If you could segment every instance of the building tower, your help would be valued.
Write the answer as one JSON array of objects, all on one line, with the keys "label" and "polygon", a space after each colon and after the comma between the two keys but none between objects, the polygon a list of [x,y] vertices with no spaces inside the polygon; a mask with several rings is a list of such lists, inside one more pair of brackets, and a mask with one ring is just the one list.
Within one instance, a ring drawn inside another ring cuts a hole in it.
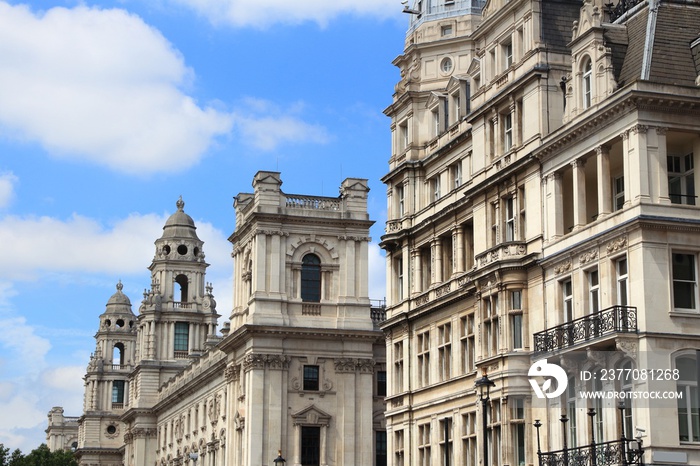
[{"label": "building tower", "polygon": [[85,378],[85,389],[83,415],[79,420],[79,434],[77,456],[81,464],[113,464],[121,461],[122,456],[120,450],[125,429],[120,417],[123,412],[129,387],[128,376],[135,363],[136,343],[136,317],[132,312],[130,299],[122,292],[124,286],[119,281],[116,293],[112,295],[107,303],[105,312],[99,317],[100,325],[95,337],[97,342],[95,351],[90,360]]},{"label": "building tower", "polygon": [[177,211],[170,216],[164,225],[162,236],[155,241],[155,255],[149,269],[151,273],[151,290],[145,291],[136,325],[138,348],[135,367],[130,376],[129,405],[122,418],[126,423],[124,439],[127,446],[124,460],[128,464],[152,464],[155,459],[156,413],[152,410],[158,399],[158,391],[161,385],[183,369],[218,341],[216,331],[218,315],[211,285],[205,283],[205,272],[208,265],[204,260],[203,243],[198,237],[193,219],[184,212],[184,203],[181,198],[176,203]]}]

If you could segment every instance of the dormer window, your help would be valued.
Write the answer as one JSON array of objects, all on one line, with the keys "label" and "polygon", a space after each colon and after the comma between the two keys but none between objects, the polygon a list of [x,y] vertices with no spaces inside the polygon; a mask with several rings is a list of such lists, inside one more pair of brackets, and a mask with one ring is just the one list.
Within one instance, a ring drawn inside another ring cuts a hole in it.
[{"label": "dormer window", "polygon": [[592,64],[590,59],[586,59],[583,69],[582,82],[582,105],[585,110],[591,106],[592,84]]}]

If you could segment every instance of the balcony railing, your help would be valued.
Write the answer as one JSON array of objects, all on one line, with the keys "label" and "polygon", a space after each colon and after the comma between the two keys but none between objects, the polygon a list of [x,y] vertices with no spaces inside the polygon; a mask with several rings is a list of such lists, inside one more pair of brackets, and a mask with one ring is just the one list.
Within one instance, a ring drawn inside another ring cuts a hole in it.
[{"label": "balcony railing", "polygon": [[[643,450],[638,442],[625,439],[619,439],[617,440],[573,448],[549,452],[539,452],[539,466],[610,466],[641,465],[643,457]],[[631,448],[630,444],[635,445],[635,448]]]},{"label": "balcony railing", "polygon": [[607,335],[618,333],[634,333],[638,332],[637,319],[637,311],[636,307],[617,305],[587,316],[582,317],[560,325],[534,334],[534,344],[535,352],[548,352],[569,347],[582,342],[594,340]]}]

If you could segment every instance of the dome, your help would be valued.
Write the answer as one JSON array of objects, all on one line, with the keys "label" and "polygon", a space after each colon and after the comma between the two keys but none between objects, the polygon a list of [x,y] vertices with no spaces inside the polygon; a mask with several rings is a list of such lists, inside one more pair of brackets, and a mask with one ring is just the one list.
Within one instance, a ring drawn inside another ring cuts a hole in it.
[{"label": "dome", "polygon": [[117,292],[112,295],[107,302],[105,314],[117,314],[121,315],[126,313],[127,314],[133,315],[131,308],[131,303],[129,298],[122,292],[123,286],[120,280],[116,286]]},{"label": "dome", "polygon": [[183,211],[185,204],[181,196],[176,204],[178,210],[168,218],[163,228],[164,232],[161,238],[190,238],[199,239],[196,234],[196,227],[193,219]]}]

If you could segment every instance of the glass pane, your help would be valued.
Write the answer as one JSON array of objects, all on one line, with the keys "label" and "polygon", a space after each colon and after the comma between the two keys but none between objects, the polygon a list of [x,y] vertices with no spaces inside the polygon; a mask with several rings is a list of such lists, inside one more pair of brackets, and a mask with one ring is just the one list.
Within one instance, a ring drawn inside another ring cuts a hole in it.
[{"label": "glass pane", "polygon": [[695,382],[696,384],[697,378],[697,370],[695,358],[691,357],[680,357],[676,359],[676,367],[679,371],[679,380]]}]

